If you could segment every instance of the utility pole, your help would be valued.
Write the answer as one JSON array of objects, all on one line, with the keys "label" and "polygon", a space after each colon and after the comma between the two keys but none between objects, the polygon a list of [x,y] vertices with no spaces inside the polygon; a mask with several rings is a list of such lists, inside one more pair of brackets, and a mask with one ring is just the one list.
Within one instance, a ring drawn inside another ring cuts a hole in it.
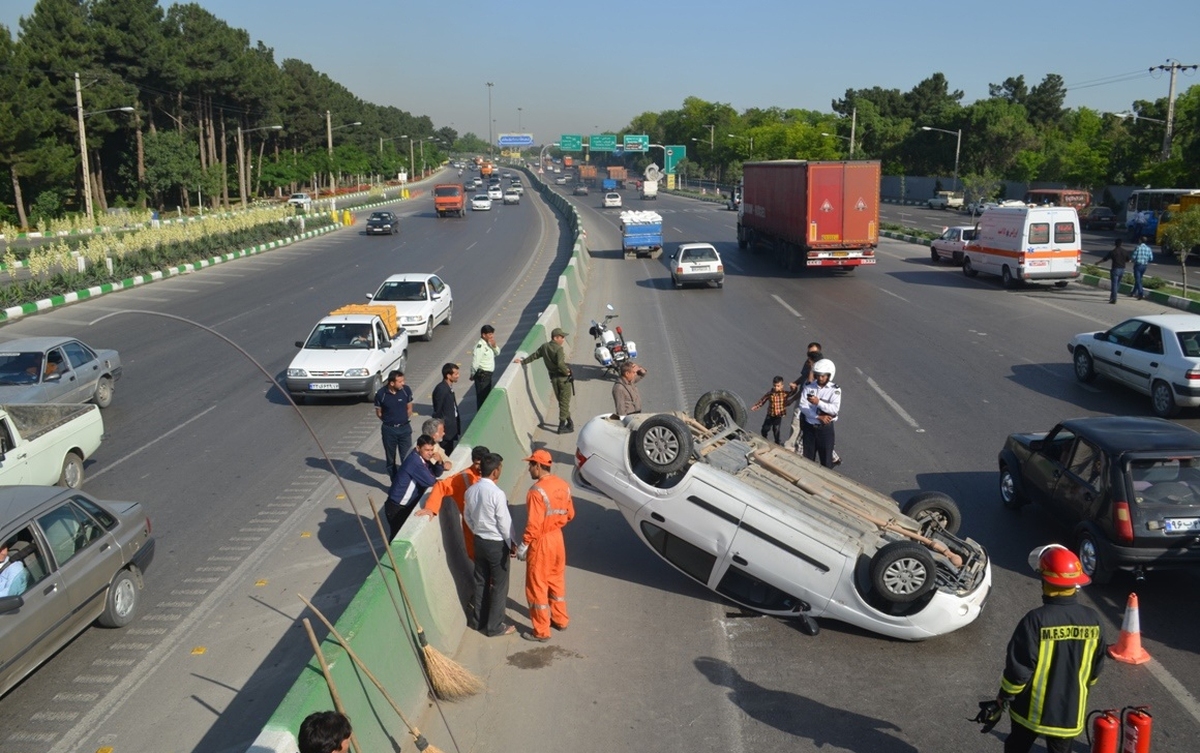
[{"label": "utility pole", "polygon": [[1162,71],[1169,71],[1170,75],[1169,82],[1168,107],[1162,151],[1162,161],[1170,160],[1173,135],[1173,125],[1175,106],[1176,75],[1178,71],[1196,70],[1200,65],[1182,65],[1177,60],[1169,59],[1166,65],[1161,65],[1149,68],[1149,72]]},{"label": "utility pole", "polygon": [[93,203],[91,190],[89,162],[84,121],[84,112],[82,102],[81,86],[79,74],[75,72],[74,77],[76,102],[77,106],[78,127],[81,152],[83,184],[85,204],[85,210],[89,228],[94,227]]},{"label": "utility pole", "polygon": [[330,188],[331,194],[335,189],[335,178],[332,165],[333,153],[332,131],[331,120],[331,113],[328,109],[326,113],[327,139],[327,149],[331,164],[330,171]]},{"label": "utility pole", "polygon": [[852,121],[850,139],[849,157],[852,159],[854,155],[855,143],[857,106],[855,106],[852,111]]},{"label": "utility pole", "polygon": [[495,83],[491,82],[486,82],[488,93],[488,114],[489,136],[488,142],[489,148],[488,152],[490,157],[493,153],[492,149],[493,139],[492,99],[492,89]]}]

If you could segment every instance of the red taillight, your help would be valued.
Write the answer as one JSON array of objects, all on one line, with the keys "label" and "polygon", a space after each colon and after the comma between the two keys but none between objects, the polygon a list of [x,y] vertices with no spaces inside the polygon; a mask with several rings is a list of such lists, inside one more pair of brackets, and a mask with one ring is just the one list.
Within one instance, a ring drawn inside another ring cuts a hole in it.
[{"label": "red taillight", "polygon": [[1185,374],[1185,378],[1189,380],[1196,380],[1200,379],[1200,371],[1194,370],[1188,370]]},{"label": "red taillight", "polygon": [[684,270],[681,265],[675,269],[676,274],[681,274],[685,271]]},{"label": "red taillight", "polygon": [[1130,513],[1130,508],[1128,502],[1118,501],[1113,503],[1113,522],[1115,533],[1119,543],[1128,544],[1132,544],[1134,540],[1133,528]]},{"label": "red taillight", "polygon": [[723,265],[719,264],[717,266],[717,271],[719,272],[723,272]]},{"label": "red taillight", "polygon": [[588,459],[577,449],[575,456],[577,467],[581,468]]},{"label": "red taillight", "polygon": [[145,529],[148,534],[152,532],[151,520],[148,515],[145,520]]}]

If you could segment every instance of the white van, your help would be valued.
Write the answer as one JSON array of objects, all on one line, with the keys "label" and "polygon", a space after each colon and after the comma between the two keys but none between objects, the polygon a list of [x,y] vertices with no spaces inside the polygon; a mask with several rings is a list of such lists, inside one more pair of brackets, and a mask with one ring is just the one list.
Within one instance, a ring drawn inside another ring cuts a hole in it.
[{"label": "white van", "polygon": [[992,207],[979,218],[976,236],[963,250],[963,273],[972,278],[981,272],[1001,276],[1006,287],[1015,287],[1026,281],[1041,280],[1054,280],[1060,287],[1079,276],[1082,252],[1078,215],[1073,207],[1020,207]]}]

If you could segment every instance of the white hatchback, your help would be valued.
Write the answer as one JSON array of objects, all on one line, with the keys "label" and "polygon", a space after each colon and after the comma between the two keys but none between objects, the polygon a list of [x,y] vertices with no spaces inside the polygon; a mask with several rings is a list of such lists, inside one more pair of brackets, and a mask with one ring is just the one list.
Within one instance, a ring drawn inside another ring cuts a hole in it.
[{"label": "white hatchback", "polygon": [[426,341],[432,341],[435,327],[440,323],[451,324],[454,303],[450,287],[435,274],[398,274],[388,277],[374,294],[368,294],[366,298],[376,304],[391,305],[396,309],[398,324],[414,335]]},{"label": "white hatchback", "polygon": [[930,245],[932,262],[936,264],[944,259],[951,259],[956,265],[961,265],[963,260],[963,249],[967,242],[976,239],[976,227],[972,225],[947,227],[940,237],[933,240]]},{"label": "white hatchback", "polygon": [[603,208],[618,208],[622,207],[622,198],[620,194],[615,192],[610,192],[605,194],[603,201]]}]

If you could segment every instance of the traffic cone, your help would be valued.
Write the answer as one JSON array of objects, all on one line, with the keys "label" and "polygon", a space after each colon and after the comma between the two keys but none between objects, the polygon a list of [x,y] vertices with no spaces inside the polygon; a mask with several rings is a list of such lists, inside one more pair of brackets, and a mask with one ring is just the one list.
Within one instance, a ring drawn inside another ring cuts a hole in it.
[{"label": "traffic cone", "polygon": [[1135,664],[1142,664],[1148,662],[1151,658],[1141,645],[1139,612],[1136,593],[1131,593],[1128,598],[1122,626],[1117,643],[1108,647],[1107,652],[1111,658],[1124,663]]}]

